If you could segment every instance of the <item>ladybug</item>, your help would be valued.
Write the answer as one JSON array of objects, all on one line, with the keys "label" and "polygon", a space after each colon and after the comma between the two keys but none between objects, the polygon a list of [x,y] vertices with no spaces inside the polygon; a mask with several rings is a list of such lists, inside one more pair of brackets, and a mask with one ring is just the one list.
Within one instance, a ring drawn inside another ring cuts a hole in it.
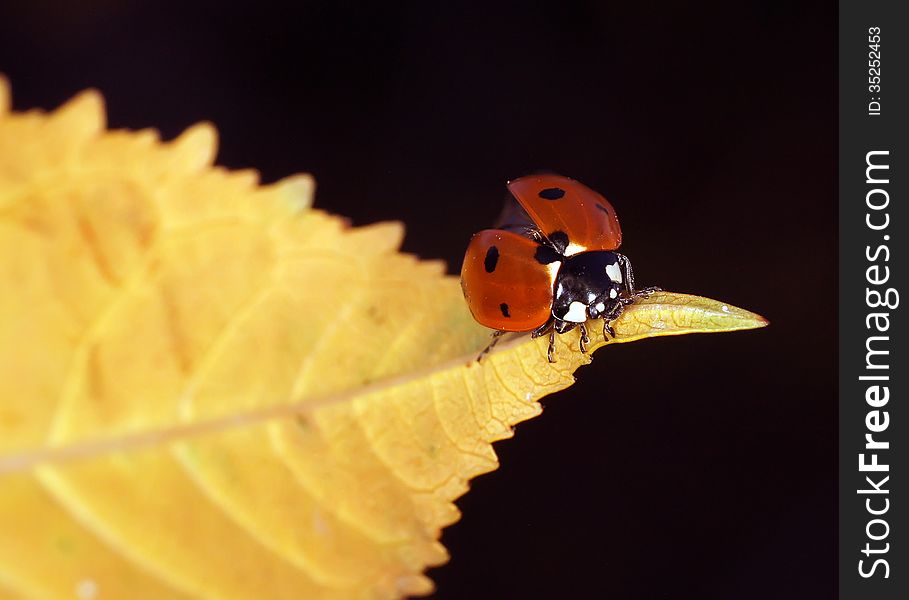
[{"label": "ladybug", "polygon": [[603,196],[571,178],[553,174],[524,176],[506,183],[510,195],[520,204],[504,210],[500,228],[483,230],[473,236],[466,251],[461,273],[462,289],[471,313],[480,324],[496,330],[492,341],[480,357],[486,354],[505,332],[532,332],[533,339],[549,333],[548,360],[553,363],[555,333],[563,334],[577,327],[580,332],[579,349],[586,354],[589,339],[585,323],[590,319],[602,319],[604,336],[616,337],[610,322],[619,317],[625,306],[659,288],[635,289],[632,267],[627,257],[617,252],[622,236],[618,218],[612,206]]}]

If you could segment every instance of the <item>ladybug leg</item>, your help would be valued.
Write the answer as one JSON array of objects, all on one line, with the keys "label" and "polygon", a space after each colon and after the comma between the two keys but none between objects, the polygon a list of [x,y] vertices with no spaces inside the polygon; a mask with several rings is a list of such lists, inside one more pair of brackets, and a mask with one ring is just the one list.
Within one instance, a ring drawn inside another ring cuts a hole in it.
[{"label": "ladybug leg", "polygon": [[550,320],[531,332],[531,338],[536,338],[541,337],[547,333],[549,333],[549,343],[547,353],[547,358],[550,363],[555,363],[556,361],[554,357],[555,345],[555,334],[556,332],[554,319],[550,318]]},{"label": "ladybug leg", "polygon": [[614,305],[609,312],[603,315],[604,324],[603,329],[604,339],[615,338],[616,334],[611,325],[611,321],[612,321],[619,317],[624,309],[626,303],[623,299],[623,301]]},{"label": "ladybug leg", "polygon": [[579,329],[580,333],[579,340],[579,350],[583,353],[587,353],[587,348],[586,346],[590,341],[585,324],[579,324]]},{"label": "ladybug leg", "polygon": [[[550,342],[548,354],[549,360],[552,364],[557,361],[554,359],[555,341],[555,334],[564,334],[579,326],[580,324],[555,318],[554,317],[552,329],[550,332]],[[586,329],[585,327],[582,337],[586,339]],[[586,347],[582,351],[586,352]]]},{"label": "ladybug leg", "polygon": [[635,288],[633,270],[630,261],[625,255],[617,254],[619,261],[620,268],[622,271],[625,288],[622,300],[623,304],[632,304],[636,298],[647,298],[651,292],[661,291],[661,288],[653,286],[637,290]]},{"label": "ladybug leg", "polygon": [[656,292],[662,291],[662,288],[655,286],[651,286],[644,288],[640,289],[633,292],[630,298],[631,302],[627,302],[630,304],[637,298],[649,298],[650,294]]},{"label": "ladybug leg", "polygon": [[619,263],[625,288],[625,294],[628,296],[633,297],[635,293],[634,279],[633,270],[629,259],[624,254],[617,254],[617,256]]},{"label": "ladybug leg", "polygon": [[491,339],[489,343],[486,347],[477,357],[476,361],[479,362],[492,350],[499,340],[500,337],[504,335],[507,332],[502,330],[498,330],[492,333]]},{"label": "ladybug leg", "polygon": [[554,322],[551,317],[547,322],[531,332],[531,338],[533,339],[541,337],[547,333],[553,328]]}]

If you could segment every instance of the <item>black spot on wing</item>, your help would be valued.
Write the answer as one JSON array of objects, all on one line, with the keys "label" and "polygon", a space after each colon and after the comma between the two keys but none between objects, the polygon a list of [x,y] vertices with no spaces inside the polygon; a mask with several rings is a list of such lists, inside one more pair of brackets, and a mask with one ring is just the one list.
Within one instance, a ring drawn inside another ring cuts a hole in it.
[{"label": "black spot on wing", "polygon": [[569,243],[568,235],[564,232],[560,231],[556,231],[551,233],[547,236],[548,238],[555,248],[560,254],[564,254]]},{"label": "black spot on wing", "polygon": [[507,318],[510,318],[509,309],[509,307],[507,303],[501,303],[500,305],[500,309],[503,316]]},{"label": "black spot on wing", "polygon": [[553,248],[547,245],[539,245],[535,253],[534,258],[538,263],[546,265],[554,262],[561,261],[563,257]]},{"label": "black spot on wing", "polygon": [[605,214],[610,215],[608,208],[598,203],[596,203],[596,208],[604,212]]},{"label": "black spot on wing", "polygon": [[485,257],[484,264],[485,269],[487,273],[492,273],[496,268],[499,257],[499,252],[496,246],[492,244],[488,249]]},{"label": "black spot on wing", "polygon": [[561,199],[565,195],[565,191],[563,189],[556,187],[551,188],[547,188],[542,190],[538,193],[539,197],[548,200],[556,200]]}]

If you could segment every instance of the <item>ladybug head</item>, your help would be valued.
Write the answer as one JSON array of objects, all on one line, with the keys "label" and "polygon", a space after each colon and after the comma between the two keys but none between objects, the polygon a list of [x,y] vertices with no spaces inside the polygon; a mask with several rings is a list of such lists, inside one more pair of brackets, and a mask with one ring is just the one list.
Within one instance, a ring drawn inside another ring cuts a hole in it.
[{"label": "ladybug head", "polygon": [[608,251],[589,251],[570,256],[563,261],[555,281],[552,311],[552,316],[559,320],[571,323],[583,323],[590,319],[604,317],[608,319],[615,318],[621,310],[623,294],[628,288],[627,259],[616,253]]}]

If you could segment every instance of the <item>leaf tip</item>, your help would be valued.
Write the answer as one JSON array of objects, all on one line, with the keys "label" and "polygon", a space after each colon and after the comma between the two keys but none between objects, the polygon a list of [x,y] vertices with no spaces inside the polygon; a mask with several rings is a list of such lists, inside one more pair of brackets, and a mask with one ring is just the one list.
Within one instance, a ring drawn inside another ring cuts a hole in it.
[{"label": "leaf tip", "polygon": [[316,186],[315,179],[309,174],[296,174],[277,181],[269,187],[286,201],[288,205],[297,211],[301,211],[311,208]]},{"label": "leaf tip", "polygon": [[730,323],[727,327],[730,329],[744,330],[762,328],[769,325],[770,321],[761,315],[748,310],[725,304],[721,304],[720,311],[732,319]]},{"label": "leaf tip", "polygon": [[427,576],[416,574],[409,574],[398,577],[396,584],[397,591],[403,596],[425,596],[430,594],[436,589],[433,583]]},{"label": "leaf tip", "polygon": [[87,139],[99,134],[106,128],[106,113],[104,99],[100,92],[94,89],[88,89],[77,94],[61,106],[53,113],[51,122],[57,127],[66,131],[74,139]]},{"label": "leaf tip", "polygon": [[357,228],[356,231],[358,235],[369,236],[372,244],[376,251],[385,253],[398,251],[403,241],[405,234],[405,228],[402,222],[396,221],[383,221]]},{"label": "leaf tip", "polygon": [[199,171],[213,164],[217,150],[218,137],[216,128],[210,122],[200,122],[188,128],[172,142],[172,147],[179,160],[179,164],[185,165],[188,171],[192,172]]}]

